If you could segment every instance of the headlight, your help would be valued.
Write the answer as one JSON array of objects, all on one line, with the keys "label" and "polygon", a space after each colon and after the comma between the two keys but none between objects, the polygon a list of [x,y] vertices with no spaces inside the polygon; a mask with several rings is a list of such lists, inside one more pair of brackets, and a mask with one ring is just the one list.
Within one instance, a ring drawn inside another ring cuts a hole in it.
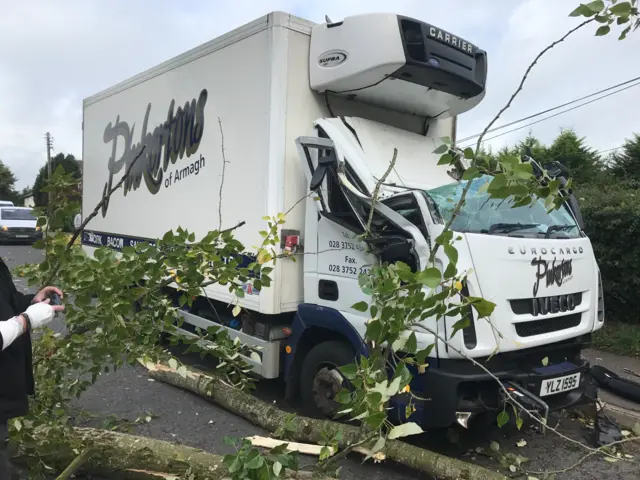
[{"label": "headlight", "polygon": [[4,231],[8,231],[8,227],[7,226],[3,226],[0,228]]},{"label": "headlight", "polygon": [[41,229],[41,227],[40,226],[36,226],[35,230],[38,231],[42,230]]}]

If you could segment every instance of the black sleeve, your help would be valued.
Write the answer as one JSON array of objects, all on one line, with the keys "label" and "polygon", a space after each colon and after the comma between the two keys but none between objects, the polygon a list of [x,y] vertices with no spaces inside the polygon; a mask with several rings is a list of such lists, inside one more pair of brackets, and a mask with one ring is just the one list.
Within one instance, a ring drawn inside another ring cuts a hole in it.
[{"label": "black sleeve", "polygon": [[2,282],[6,290],[8,290],[14,301],[14,305],[18,310],[17,315],[25,311],[30,305],[35,295],[31,294],[25,294],[18,291],[13,282],[10,270],[4,261],[0,258],[0,282]]}]

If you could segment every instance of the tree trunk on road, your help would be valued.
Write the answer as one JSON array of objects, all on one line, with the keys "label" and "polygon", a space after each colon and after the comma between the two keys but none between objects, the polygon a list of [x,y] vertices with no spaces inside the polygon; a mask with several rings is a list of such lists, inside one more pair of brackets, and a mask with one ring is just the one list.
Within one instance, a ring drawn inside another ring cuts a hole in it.
[{"label": "tree trunk on road", "polygon": [[[192,392],[230,411],[271,432],[285,423],[287,413],[225,383],[218,378],[188,369],[186,376],[179,375],[176,370],[162,365],[147,365],[150,376],[155,379]],[[505,480],[506,476],[482,467],[449,457],[399,441],[387,441],[384,451],[386,458],[441,479]],[[343,434],[340,448],[345,449],[361,440],[361,430],[354,426],[342,424],[328,420],[320,420],[303,417],[297,417],[294,423],[295,432],[288,432],[293,441],[319,444],[323,442],[323,431],[332,436],[339,431]]]},{"label": "tree trunk on road", "polygon": [[[81,442],[87,445],[89,452],[82,452],[80,456],[73,452],[69,445],[67,449],[62,445],[57,448],[55,456],[51,461],[52,466],[61,470],[78,458],[77,471],[107,476],[118,475],[113,478],[142,479],[167,479],[177,480],[180,475],[189,472],[193,474],[195,479],[221,480],[229,478],[221,456],[213,454],[194,448],[151,438],[92,428],[75,428],[75,432]],[[284,479],[295,480],[309,477],[308,473],[288,472]],[[47,433],[34,437],[42,440],[43,446],[49,442]]]}]

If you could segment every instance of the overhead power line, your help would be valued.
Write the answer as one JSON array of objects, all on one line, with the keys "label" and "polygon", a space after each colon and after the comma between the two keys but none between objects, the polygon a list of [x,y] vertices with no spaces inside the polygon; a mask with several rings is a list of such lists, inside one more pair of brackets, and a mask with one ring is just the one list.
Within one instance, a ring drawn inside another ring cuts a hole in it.
[{"label": "overhead power line", "polygon": [[[639,81],[621,89],[583,103],[557,113],[553,115],[548,116],[541,119],[507,131],[493,136],[485,139],[483,139],[482,143],[508,134],[528,127],[542,122],[577,109],[608,97],[626,90],[635,86],[640,85],[640,81]],[[462,146],[467,146],[472,144],[472,142]],[[467,140],[461,140],[462,142]]]},{"label": "overhead power line", "polygon": [[601,154],[609,152],[616,150],[618,150],[624,147],[624,145],[622,145],[620,146],[611,148],[604,150],[599,150],[595,153]]},{"label": "overhead power line", "polygon": [[[556,106],[534,114],[491,129],[486,132],[489,133],[500,130],[545,114],[550,112],[595,96],[609,91],[619,87],[624,86],[637,81],[640,80],[640,76],[606,88],[590,94]],[[478,137],[482,134],[480,133],[461,139],[457,141],[461,143]]]}]

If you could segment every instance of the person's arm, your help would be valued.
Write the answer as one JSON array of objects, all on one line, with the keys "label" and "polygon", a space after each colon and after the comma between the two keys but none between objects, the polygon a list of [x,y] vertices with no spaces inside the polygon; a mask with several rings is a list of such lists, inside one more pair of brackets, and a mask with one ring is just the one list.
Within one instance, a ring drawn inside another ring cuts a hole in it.
[{"label": "person's arm", "polygon": [[0,346],[2,351],[9,347],[19,336],[31,330],[42,326],[48,323],[53,319],[56,312],[65,310],[63,306],[52,306],[45,302],[41,302],[29,306],[24,313],[4,321],[0,321]]},{"label": "person's arm", "polygon": [[27,330],[27,323],[25,318],[21,315],[0,322],[0,351],[4,351],[8,347],[21,335]]}]

